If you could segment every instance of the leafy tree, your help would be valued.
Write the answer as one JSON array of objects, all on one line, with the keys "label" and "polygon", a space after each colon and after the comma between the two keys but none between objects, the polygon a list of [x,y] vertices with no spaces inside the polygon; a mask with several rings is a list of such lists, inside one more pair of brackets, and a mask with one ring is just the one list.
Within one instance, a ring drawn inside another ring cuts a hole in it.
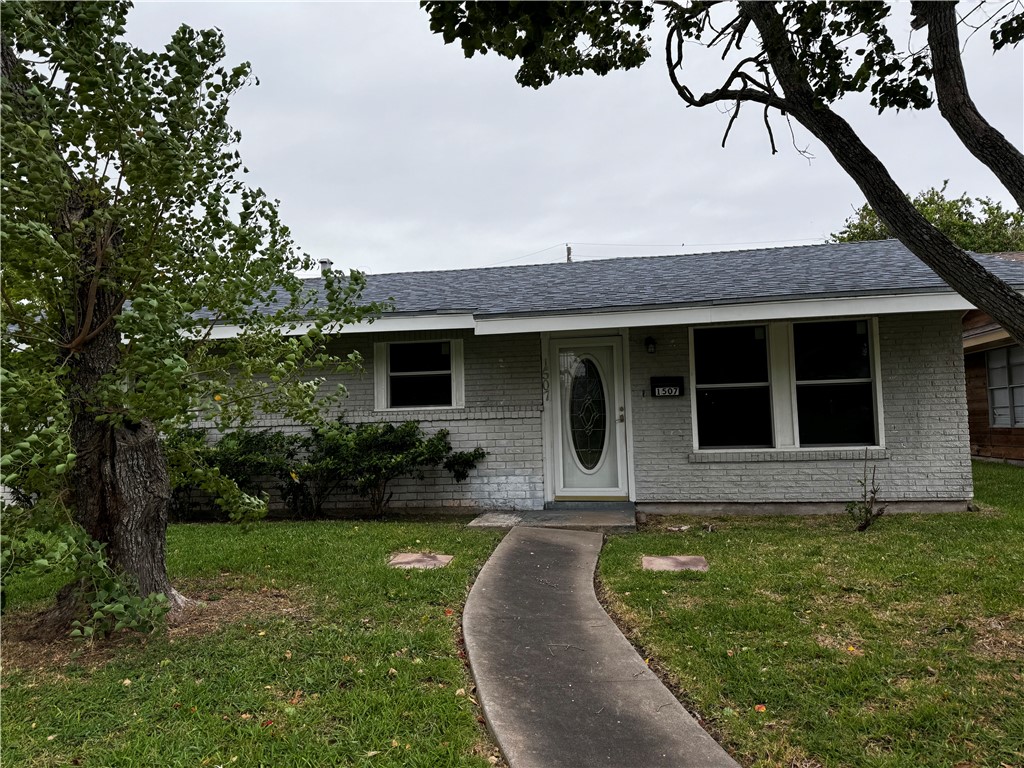
[{"label": "leafy tree", "polygon": [[[979,253],[992,253],[1024,251],[1024,214],[1020,211],[1008,211],[999,203],[987,198],[972,198],[964,194],[955,198],[946,197],[947,182],[940,188],[931,188],[912,198],[911,202],[931,224],[962,248]],[[836,242],[849,242],[890,239],[893,235],[870,206],[864,203],[846,222],[843,229],[831,237]]]},{"label": "leafy tree", "polygon": [[[430,28],[448,43],[459,41],[467,57],[491,51],[521,63],[515,78],[522,86],[542,87],[558,76],[634,68],[649,57],[655,5],[663,11],[668,30],[663,49],[670,80],[678,97],[689,106],[729,105],[732,113],[725,131],[726,138],[743,105],[753,104],[761,113],[775,152],[770,117],[777,113],[796,120],[812,133],[828,150],[858,186],[887,229],[958,292],[999,321],[1019,341],[1024,342],[1024,298],[1008,284],[989,273],[917,211],[876,156],[831,105],[847,94],[867,91],[877,109],[925,109],[934,103],[927,81],[934,79],[941,113],[971,152],[991,169],[1024,208],[1024,155],[983,119],[970,98],[960,59],[955,3],[913,2],[914,26],[928,28],[927,51],[900,51],[885,24],[891,9],[888,3],[708,1],[505,3],[421,1],[430,16]],[[684,52],[694,45],[716,48],[726,63],[721,86],[700,95],[684,83]],[[1014,6],[993,21],[991,37],[995,50],[1018,43],[1024,35],[1024,14]]]},{"label": "leafy tree", "polygon": [[[322,380],[308,375],[352,364],[324,352],[324,332],[330,325],[356,321],[375,308],[355,305],[365,280],[358,274],[329,278],[320,305],[293,273],[314,267],[310,257],[297,251],[272,199],[243,182],[238,133],[227,122],[230,96],[254,79],[247,64],[227,68],[220,32],[180,27],[162,51],[144,51],[123,39],[128,3],[20,2],[2,3],[2,291],[3,483],[68,510],[90,539],[98,541],[107,566],[144,596],[159,592],[175,607],[185,601],[168,582],[164,560],[170,473],[161,437],[198,418],[223,429],[249,420],[260,408],[312,420]],[[259,513],[263,505],[223,477],[209,477],[209,488],[226,495],[233,510]],[[70,588],[62,593],[50,626],[67,625],[84,600]],[[241,329],[237,338],[215,339],[217,322]]]}]

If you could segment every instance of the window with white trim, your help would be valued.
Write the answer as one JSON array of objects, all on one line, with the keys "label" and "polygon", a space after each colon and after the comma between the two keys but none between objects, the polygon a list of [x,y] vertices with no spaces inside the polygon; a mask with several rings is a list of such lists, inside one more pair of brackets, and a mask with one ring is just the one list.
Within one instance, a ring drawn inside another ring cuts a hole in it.
[{"label": "window with white trim", "polygon": [[375,343],[375,405],[378,410],[428,408],[447,408],[462,407],[464,398],[462,347],[462,340],[436,340],[432,341]]},{"label": "window with white trim", "polygon": [[988,375],[988,387],[990,422],[991,426],[1007,428],[1024,427],[1024,347],[1017,345],[988,351],[986,355]]},{"label": "window with white trim", "polygon": [[694,329],[696,406],[700,448],[761,448],[774,446],[768,357],[767,332],[766,326],[732,326]]},{"label": "window with white trim", "polygon": [[876,444],[874,407],[875,401],[871,369],[870,336],[869,323],[865,320],[794,323],[793,330],[796,406],[799,442],[802,447],[829,446],[860,446]]},{"label": "window with white trim", "polygon": [[700,449],[736,449],[863,446],[880,445],[876,383],[874,373],[874,329],[870,319],[782,322],[757,325],[698,328],[693,330],[693,365],[696,445]]}]

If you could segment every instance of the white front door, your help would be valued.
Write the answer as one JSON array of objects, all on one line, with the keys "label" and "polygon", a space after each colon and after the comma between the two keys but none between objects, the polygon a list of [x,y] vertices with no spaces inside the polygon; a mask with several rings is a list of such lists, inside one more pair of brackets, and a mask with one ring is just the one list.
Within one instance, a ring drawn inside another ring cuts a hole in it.
[{"label": "white front door", "polygon": [[621,341],[619,337],[573,339],[553,339],[550,343],[550,370],[557,372],[553,401],[555,500],[627,500],[626,433]]}]

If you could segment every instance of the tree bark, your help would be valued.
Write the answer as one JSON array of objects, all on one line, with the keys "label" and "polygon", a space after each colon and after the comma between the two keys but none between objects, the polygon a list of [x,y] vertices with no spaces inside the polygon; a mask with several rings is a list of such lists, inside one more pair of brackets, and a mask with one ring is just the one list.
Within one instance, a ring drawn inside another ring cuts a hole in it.
[{"label": "tree bark", "polygon": [[[188,602],[171,586],[165,568],[165,546],[170,494],[169,472],[157,430],[151,422],[128,414],[106,414],[98,400],[99,388],[117,373],[123,349],[115,318],[122,310],[124,297],[116,288],[124,278],[115,269],[121,235],[113,224],[97,225],[92,215],[97,211],[87,204],[84,185],[66,165],[70,191],[60,210],[53,211],[54,236],[76,232],[84,222],[90,232],[79,236],[77,269],[72,277],[75,285],[74,306],[63,308],[63,362],[68,368],[65,383],[71,414],[71,443],[77,459],[70,475],[75,519],[94,540],[106,545],[107,562],[116,571],[129,577],[142,597],[154,593],[165,593],[173,610]],[[0,63],[5,86],[14,96],[13,103],[22,120],[44,123],[44,115],[26,94],[26,69],[6,38],[0,46]],[[82,598],[77,584],[70,584],[59,592],[56,606],[37,624],[37,631],[60,632],[81,616]],[[119,415],[119,420],[104,418]]]},{"label": "tree bark", "polygon": [[906,247],[932,269],[956,291],[997,320],[1018,342],[1024,344],[1024,297],[1007,283],[986,270],[921,215],[892,178],[883,164],[867,147],[848,123],[814,95],[806,73],[791,48],[782,19],[771,3],[741,2],[741,7],[758,28],[764,49],[777,79],[785,94],[790,113],[825,145],[839,164],[857,184],[881,220]]},{"label": "tree bark", "polygon": [[912,5],[912,14],[928,26],[928,40],[939,111],[964,145],[978,160],[987,166],[1011,194],[1020,208],[1024,211],[1024,155],[982,116],[970,95],[960,53],[956,2],[915,1]]},{"label": "tree bark", "polygon": [[[130,577],[141,596],[163,592],[174,609],[185,603],[184,599],[170,584],[165,567],[165,545],[170,493],[169,471],[157,430],[149,420],[133,420],[128,416],[117,422],[107,419],[94,398],[104,380],[117,373],[122,347],[116,323],[110,322],[78,350],[70,350],[68,390],[71,396],[71,439],[77,457],[71,478],[76,520],[94,540],[104,543],[109,564],[117,571]],[[120,311],[121,297],[103,284],[114,279],[109,266],[101,267],[101,285],[94,289],[93,274],[97,266],[91,248],[83,255],[78,292],[79,317],[92,317],[89,326],[69,328],[71,339],[99,328],[108,317]],[[104,264],[114,259],[116,247],[104,254]]]}]

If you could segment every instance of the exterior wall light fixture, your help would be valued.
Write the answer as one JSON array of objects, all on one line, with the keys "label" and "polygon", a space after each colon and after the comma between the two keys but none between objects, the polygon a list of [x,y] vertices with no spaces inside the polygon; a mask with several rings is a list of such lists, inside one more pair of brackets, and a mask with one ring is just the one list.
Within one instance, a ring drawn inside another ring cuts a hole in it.
[{"label": "exterior wall light fixture", "polygon": [[656,350],[656,344],[655,339],[651,336],[649,336],[644,339],[644,345],[648,354],[655,354]]}]

